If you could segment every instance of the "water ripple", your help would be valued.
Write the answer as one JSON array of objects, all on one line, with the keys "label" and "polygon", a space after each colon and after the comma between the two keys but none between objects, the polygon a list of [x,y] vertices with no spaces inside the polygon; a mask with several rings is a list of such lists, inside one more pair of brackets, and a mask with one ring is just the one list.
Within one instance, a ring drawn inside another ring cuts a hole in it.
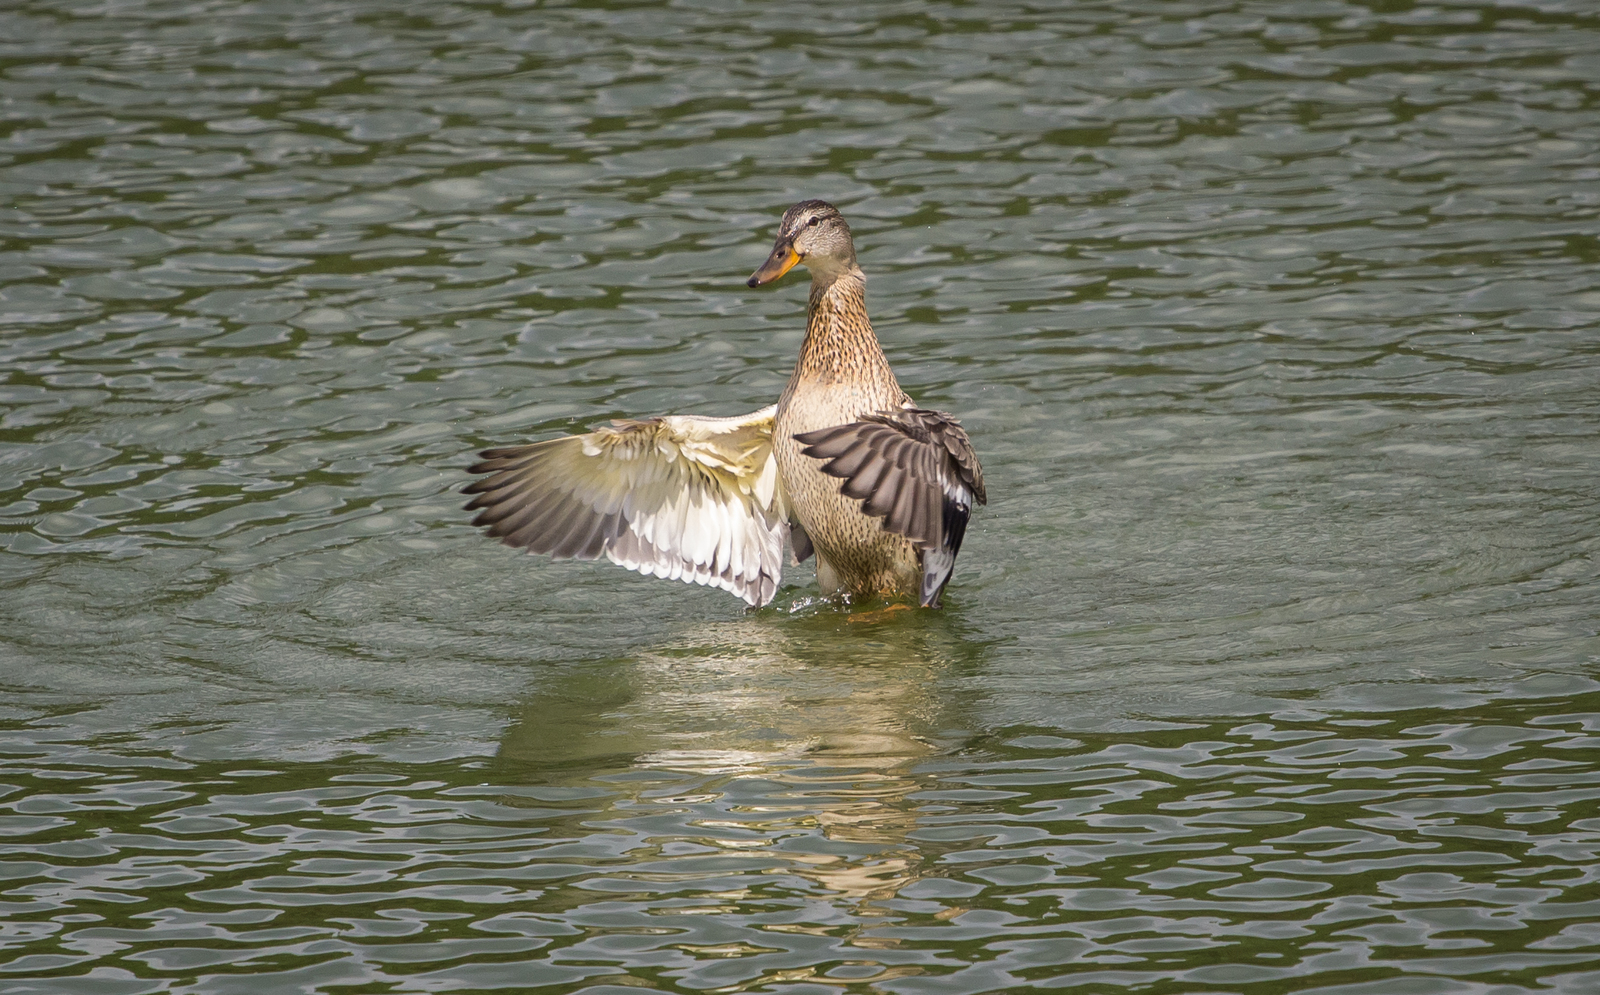
[{"label": "water ripple", "polygon": [[[489,986],[629,977],[672,988],[753,987],[812,979],[876,985],[913,977],[931,991],[976,992],[1029,984],[1279,985],[1286,981],[1374,985],[1401,972],[1579,992],[1593,974],[1597,823],[1587,818],[1600,784],[1592,758],[1593,692],[1572,701],[1506,700],[1438,725],[1435,715],[1254,721],[1071,740],[1023,729],[997,730],[987,747],[939,757],[863,754],[766,760],[733,775],[653,762],[551,767],[533,784],[486,780],[482,763],[441,763],[348,773],[342,765],[243,770],[202,762],[178,780],[129,780],[112,765],[23,769],[3,807],[9,971],[62,978],[159,976],[220,991],[251,976],[273,983]],[[1506,756],[1498,774],[1485,775],[1483,756]]]},{"label": "water ripple", "polygon": [[[691,5],[390,5],[36,0],[0,12],[0,827],[0,984],[38,992],[475,989],[982,992],[1025,987],[1474,992],[1595,990],[1595,774],[1597,314],[1600,26],[1585,4],[1119,3],[1071,6],[870,3],[792,11],[722,0]],[[855,225],[877,330],[912,395],[960,414],[982,453],[995,500],[974,523],[946,613],[893,624],[854,620],[815,600],[800,568],[770,610],[745,616],[718,593],[519,557],[472,534],[455,493],[472,450],[649,412],[752,410],[779,393],[802,334],[802,289],[746,289],[783,205],[809,195],[836,200]]]}]

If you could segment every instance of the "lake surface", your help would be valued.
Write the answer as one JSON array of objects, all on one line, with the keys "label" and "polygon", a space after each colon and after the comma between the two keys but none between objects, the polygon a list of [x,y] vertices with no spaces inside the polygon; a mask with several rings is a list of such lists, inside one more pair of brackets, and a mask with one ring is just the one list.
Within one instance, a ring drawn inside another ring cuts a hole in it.
[{"label": "lake surface", "polygon": [[[935,995],[1008,991],[1502,995],[1600,991],[1600,16],[1588,0],[1475,3],[1271,3],[435,4],[56,1],[7,4],[0,17],[0,993],[725,992]],[[990,481],[942,611],[868,615],[820,602],[806,565],[758,612],[719,592],[516,553],[474,533],[459,490],[475,451],[637,414],[748,412],[777,398],[804,331],[804,277],[749,290],[783,208],[807,196],[836,201],[854,226],[877,332],[912,396],[963,419]]]}]

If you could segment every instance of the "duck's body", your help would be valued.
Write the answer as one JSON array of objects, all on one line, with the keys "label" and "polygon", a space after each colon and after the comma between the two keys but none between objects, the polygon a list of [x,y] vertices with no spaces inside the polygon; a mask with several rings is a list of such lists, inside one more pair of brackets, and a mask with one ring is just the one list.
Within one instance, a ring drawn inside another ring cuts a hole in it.
[{"label": "duck's body", "polygon": [[836,209],[822,201],[805,201],[786,212],[773,253],[749,281],[752,287],[775,280],[801,261],[812,271],[807,331],[794,372],[776,405],[736,418],[717,419],[677,416],[616,423],[592,433],[486,453],[470,472],[492,474],[465,489],[479,495],[466,507],[483,511],[474,522],[510,544],[560,557],[607,558],[641,572],[719,586],[758,606],[771,600],[780,574],[783,539],[788,539],[798,562],[815,552],[819,587],[827,595],[910,597],[936,608],[953,569],[973,501],[986,501],[981,471],[964,430],[944,413],[918,409],[902,391],[866,317],[864,276],[857,265],[848,227]]},{"label": "duck's body", "polygon": [[840,493],[844,481],[823,471],[823,462],[807,454],[797,436],[856,422],[864,415],[903,408],[911,403],[897,381],[868,320],[864,303],[865,281],[856,269],[828,282],[814,278],[809,302],[808,328],[795,369],[776,407],[773,438],[778,470],[795,520],[804,530],[815,552],[818,584],[823,593],[910,595],[918,593],[922,573],[916,548],[907,537],[883,530],[880,520],[861,513],[861,501]]}]

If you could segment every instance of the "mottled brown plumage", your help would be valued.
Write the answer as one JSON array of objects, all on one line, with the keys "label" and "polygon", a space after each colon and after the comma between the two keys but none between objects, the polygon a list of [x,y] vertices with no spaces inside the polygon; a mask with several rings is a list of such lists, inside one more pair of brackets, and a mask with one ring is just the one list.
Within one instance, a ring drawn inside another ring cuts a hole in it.
[{"label": "mottled brown plumage", "polygon": [[863,415],[857,422],[796,435],[805,456],[823,460],[822,472],[842,480],[841,495],[861,501],[861,514],[882,520],[882,530],[909,538],[919,555],[920,582],[919,601],[937,607],[963,539],[973,500],[986,503],[986,493],[980,468],[966,435],[952,417],[942,412],[909,407],[898,412]]},{"label": "mottled brown plumage", "polygon": [[865,287],[848,226],[834,206],[816,200],[797,203],[784,214],[773,251],[748,282],[752,287],[773,281],[801,262],[812,272],[807,331],[794,372],[777,404],[750,415],[723,419],[677,416],[619,423],[592,433],[486,453],[470,471],[491,475],[468,486],[478,524],[510,544],[559,557],[607,558],[641,572],[720,586],[758,605],[773,597],[780,569],[776,556],[786,535],[798,561],[815,553],[819,586],[829,595],[907,597],[936,608],[952,573],[973,503],[986,502],[982,472],[965,431],[949,414],[917,408],[900,388],[866,316]]},{"label": "mottled brown plumage", "polygon": [[[978,465],[966,435],[953,418],[942,416],[937,439],[911,411],[917,409],[898,383],[867,318],[864,277],[857,263],[848,226],[831,205],[815,200],[796,205],[785,215],[773,256],[780,257],[787,245],[812,272],[807,333],[794,372],[777,405],[773,447],[793,516],[805,530],[816,553],[818,581],[824,592],[916,597],[921,604],[935,606],[950,575],[973,500],[984,501],[981,482],[973,490],[971,473],[966,475],[966,493],[946,493],[941,470],[949,458],[945,435],[975,473]],[[929,521],[943,522],[947,500],[958,525],[934,528]],[[915,468],[884,455],[890,451],[901,459],[917,454]],[[913,520],[925,527],[916,533],[903,526]],[[901,500],[907,505],[904,515],[891,514]]]}]

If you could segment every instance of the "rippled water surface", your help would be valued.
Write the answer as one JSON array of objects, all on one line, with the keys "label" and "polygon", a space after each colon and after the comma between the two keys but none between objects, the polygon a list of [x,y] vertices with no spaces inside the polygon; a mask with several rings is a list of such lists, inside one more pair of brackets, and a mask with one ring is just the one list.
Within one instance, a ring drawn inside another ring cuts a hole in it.
[{"label": "rippled water surface", "polygon": [[[971,994],[1015,990],[1452,995],[1600,992],[1600,335],[1600,15],[1588,1],[1385,2],[437,4],[22,0],[0,12],[0,993],[553,991]],[[784,206],[806,196],[834,200],[854,225],[876,327],[909,392],[969,427],[991,485],[941,612],[860,613],[817,602],[809,566],[791,570],[775,604],[754,613],[716,591],[520,555],[473,533],[458,492],[473,451],[637,414],[746,412],[776,399],[803,333],[804,279],[747,289]]]}]

